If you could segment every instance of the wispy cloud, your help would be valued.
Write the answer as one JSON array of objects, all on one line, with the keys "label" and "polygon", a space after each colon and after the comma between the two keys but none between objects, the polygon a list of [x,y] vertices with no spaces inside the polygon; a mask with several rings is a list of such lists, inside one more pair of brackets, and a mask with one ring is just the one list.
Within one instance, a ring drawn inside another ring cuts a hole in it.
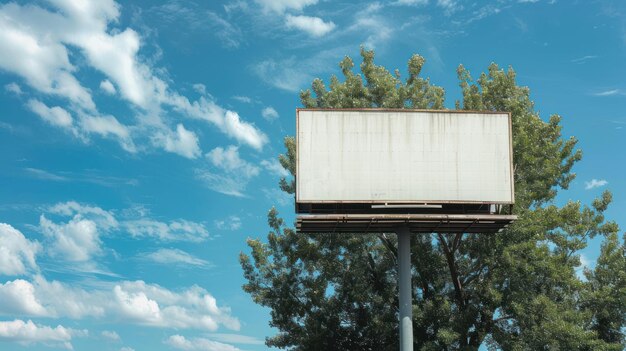
[{"label": "wispy cloud", "polygon": [[214,333],[209,333],[208,336],[218,341],[228,343],[238,344],[259,345],[263,345],[264,341],[258,338],[253,337],[239,334]]},{"label": "wispy cloud", "polygon": [[608,181],[601,179],[599,180],[594,178],[590,181],[585,182],[585,189],[588,190],[600,187],[602,187],[608,184]]},{"label": "wispy cloud", "polygon": [[205,260],[196,257],[186,252],[179,249],[174,249],[162,248],[152,252],[139,255],[142,259],[161,264],[174,265],[181,267],[194,268],[207,268],[212,267],[211,263]]},{"label": "wispy cloud", "polygon": [[138,179],[111,176],[102,174],[102,172],[98,170],[86,170],[82,173],[62,171],[64,172],[54,172],[36,168],[28,167],[23,169],[27,175],[34,178],[44,180],[62,182],[76,182],[89,183],[109,187],[115,187],[124,185],[129,186],[135,186],[139,184]]},{"label": "wispy cloud", "polygon": [[164,343],[176,349],[184,350],[189,351],[213,350],[218,351],[241,351],[240,349],[234,346],[216,341],[205,338],[192,338],[188,339],[183,336],[176,334],[178,335],[173,335],[164,341]]},{"label": "wispy cloud", "polygon": [[599,57],[596,55],[587,55],[574,59],[572,59],[571,62],[577,64],[583,64],[591,60],[597,59]]},{"label": "wispy cloud", "polygon": [[626,95],[625,91],[624,93],[621,89],[612,89],[608,90],[605,90],[593,93],[592,94],[592,95],[597,96],[611,96],[622,95]]},{"label": "wispy cloud", "polygon": [[260,173],[260,168],[242,159],[239,154],[238,147],[232,145],[226,148],[220,147],[215,148],[205,155],[207,159],[214,166],[213,169],[205,168],[200,168],[196,169],[196,177],[202,181],[206,186],[215,191],[232,196],[243,197],[247,184]]},{"label": "wispy cloud", "polygon": [[228,17],[206,9],[196,3],[188,1],[170,0],[163,4],[152,8],[150,12],[155,13],[163,23],[176,28],[177,32],[188,30],[211,35],[219,39],[224,47],[234,49],[239,47],[244,39],[243,33],[239,27],[226,19]]},{"label": "wispy cloud", "polygon": [[248,104],[252,103],[253,101],[250,97],[244,96],[233,96],[232,98],[237,101]]}]

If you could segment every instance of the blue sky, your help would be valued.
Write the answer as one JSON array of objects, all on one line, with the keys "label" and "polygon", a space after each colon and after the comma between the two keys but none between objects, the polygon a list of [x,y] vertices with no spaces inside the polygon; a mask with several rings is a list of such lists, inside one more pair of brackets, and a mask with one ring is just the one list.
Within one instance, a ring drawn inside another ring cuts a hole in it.
[{"label": "blue sky", "polygon": [[[292,199],[278,191],[277,181],[285,172],[276,161],[284,136],[294,134],[295,108],[300,106],[298,92],[308,87],[313,78],[340,74],[337,63],[348,54],[359,64],[359,46],[375,48],[377,63],[405,74],[407,59],[416,52],[427,58],[422,74],[447,90],[446,107],[451,108],[460,96],[455,71],[461,62],[477,77],[492,62],[516,69],[519,84],[529,86],[538,111],[545,120],[554,112],[563,116],[563,135],[577,137],[585,157],[574,169],[578,178],[558,198],[559,203],[572,199],[588,204],[605,189],[612,190],[615,200],[606,216],[626,226],[626,133],[626,5],[621,1],[509,1],[403,0],[387,2],[340,2],[305,0],[202,2],[170,0],[137,2],[44,0],[3,2],[0,9],[0,233],[0,348],[14,350],[264,350],[263,338],[276,332],[268,326],[269,311],[254,304],[240,288],[244,281],[238,262],[238,252],[247,251],[246,238],[267,235],[266,212],[274,205],[288,219],[294,219]],[[584,263],[592,267],[599,252],[599,237],[582,252]]]}]

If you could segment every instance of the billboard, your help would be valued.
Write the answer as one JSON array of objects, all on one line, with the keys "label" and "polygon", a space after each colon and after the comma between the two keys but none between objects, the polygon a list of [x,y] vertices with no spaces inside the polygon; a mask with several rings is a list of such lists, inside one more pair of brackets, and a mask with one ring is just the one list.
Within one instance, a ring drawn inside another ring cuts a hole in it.
[{"label": "billboard", "polygon": [[456,111],[364,109],[297,109],[296,143],[297,150],[296,203],[303,204],[330,203],[419,204],[514,204],[512,154],[511,118],[509,113]]}]

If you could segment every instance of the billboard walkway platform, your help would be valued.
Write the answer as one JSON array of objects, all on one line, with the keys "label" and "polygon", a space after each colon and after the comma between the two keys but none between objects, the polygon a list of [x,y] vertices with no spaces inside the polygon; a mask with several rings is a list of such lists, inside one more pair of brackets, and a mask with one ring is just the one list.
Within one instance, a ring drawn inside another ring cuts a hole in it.
[{"label": "billboard walkway platform", "polygon": [[412,233],[497,233],[518,218],[514,215],[486,214],[308,214],[297,216],[296,226],[297,232],[304,233],[394,233],[398,227],[408,227]]}]

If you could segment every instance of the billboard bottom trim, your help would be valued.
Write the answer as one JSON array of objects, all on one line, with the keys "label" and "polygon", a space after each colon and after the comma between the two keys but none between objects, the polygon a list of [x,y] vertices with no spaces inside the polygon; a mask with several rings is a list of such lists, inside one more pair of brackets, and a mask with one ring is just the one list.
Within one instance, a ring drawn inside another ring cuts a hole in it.
[{"label": "billboard bottom trim", "polygon": [[501,231],[518,217],[514,215],[480,214],[454,214],[448,215],[440,214],[320,214],[297,215],[296,226],[297,232],[306,233],[391,233],[400,227],[406,227],[413,233],[495,233]]}]

